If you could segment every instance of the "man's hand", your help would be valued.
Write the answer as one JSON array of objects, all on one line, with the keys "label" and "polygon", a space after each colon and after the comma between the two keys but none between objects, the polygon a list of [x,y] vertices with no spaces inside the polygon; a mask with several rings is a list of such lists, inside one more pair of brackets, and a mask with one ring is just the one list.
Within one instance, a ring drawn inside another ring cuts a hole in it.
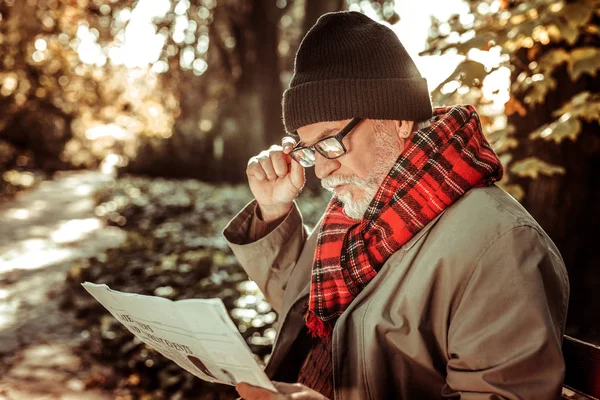
[{"label": "man's hand", "polygon": [[236,389],[240,395],[245,400],[329,400],[319,393],[299,383],[293,384],[278,382],[272,382],[278,391],[278,393],[265,389],[251,385],[247,383],[240,383],[236,385]]},{"label": "man's hand", "polygon": [[282,141],[282,146],[273,145],[268,149],[250,158],[246,172],[250,188],[258,204],[264,221],[269,222],[275,220],[288,213],[292,206],[292,203],[306,182],[303,166],[292,160],[289,154],[295,145],[295,141],[289,137],[285,137]]}]

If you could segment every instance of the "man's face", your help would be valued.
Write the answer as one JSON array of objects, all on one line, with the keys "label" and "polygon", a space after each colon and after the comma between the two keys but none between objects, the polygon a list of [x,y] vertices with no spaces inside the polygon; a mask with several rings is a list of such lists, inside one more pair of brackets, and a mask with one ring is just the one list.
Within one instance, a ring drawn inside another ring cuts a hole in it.
[{"label": "man's face", "polygon": [[[316,152],[315,172],[324,188],[335,193],[344,204],[344,211],[351,218],[355,220],[361,219],[384,179],[404,148],[404,140],[399,133],[409,132],[412,127],[412,123],[396,121],[378,121],[366,119],[354,128],[343,140],[347,153],[336,159],[328,159]],[[347,120],[316,123],[299,128],[298,132],[302,144],[311,145],[323,138],[334,135],[340,131],[351,120]]]}]

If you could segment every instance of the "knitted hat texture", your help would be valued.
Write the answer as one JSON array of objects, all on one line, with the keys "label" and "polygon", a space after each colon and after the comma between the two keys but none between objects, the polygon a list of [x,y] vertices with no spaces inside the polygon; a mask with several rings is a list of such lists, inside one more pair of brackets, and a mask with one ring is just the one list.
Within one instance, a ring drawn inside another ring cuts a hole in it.
[{"label": "knitted hat texture", "polygon": [[304,37],[296,54],[293,76],[289,88],[283,93],[283,120],[286,131],[292,133],[302,126],[318,122],[342,120],[357,117],[376,119],[424,121],[432,117],[432,107],[426,80],[421,75],[416,66],[395,33],[387,27],[358,12],[335,12],[322,15]]}]

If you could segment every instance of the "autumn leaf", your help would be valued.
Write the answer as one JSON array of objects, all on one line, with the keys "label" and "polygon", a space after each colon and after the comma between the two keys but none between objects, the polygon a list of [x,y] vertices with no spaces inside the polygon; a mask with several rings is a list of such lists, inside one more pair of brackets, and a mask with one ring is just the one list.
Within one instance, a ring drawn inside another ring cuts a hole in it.
[{"label": "autumn leaf", "polygon": [[542,46],[538,45],[534,45],[534,46],[527,50],[527,57],[529,61],[532,61],[536,59],[538,54],[542,49]]},{"label": "autumn leaf", "polygon": [[478,84],[483,81],[483,80],[487,75],[484,65],[479,62],[471,60],[466,60],[461,63],[456,69],[453,74],[465,84],[470,86]]},{"label": "autumn leaf", "polygon": [[[591,93],[588,91],[583,91],[572,97],[570,101],[566,104],[568,105],[573,106],[580,106],[584,104],[590,99]],[[563,108],[560,109],[560,111],[556,111],[561,114],[570,111]]]},{"label": "autumn leaf", "polygon": [[524,117],[527,113],[527,111],[523,105],[519,100],[514,97],[511,96],[510,98],[505,105],[505,114],[508,116],[518,113],[521,117]]},{"label": "autumn leaf", "polygon": [[556,89],[556,80],[549,76],[545,76],[541,74],[535,74],[533,77],[527,78],[531,80],[529,83],[529,90],[524,98],[524,102],[531,107],[535,106],[536,104],[540,104],[544,103],[547,93],[551,90]]},{"label": "autumn leaf", "polygon": [[564,49],[554,49],[547,52],[541,56],[536,66],[530,72],[524,71],[518,76],[512,87],[512,91],[520,93],[527,93],[524,99],[525,104],[532,106],[543,103],[548,91],[556,88],[556,82],[552,75],[553,71],[561,64],[569,59],[569,55]]},{"label": "autumn leaf", "polygon": [[505,137],[507,138],[500,139],[493,143],[491,143],[492,147],[496,153],[503,153],[514,148],[518,147],[519,141],[516,139],[512,137]]},{"label": "autumn leaf", "polygon": [[600,94],[593,94],[588,91],[583,91],[574,96],[560,108],[553,112],[553,117],[558,118],[565,114],[569,113],[578,118],[590,122],[600,120]]},{"label": "autumn leaf", "polygon": [[511,4],[511,1],[509,0],[501,0],[500,3],[499,9],[500,11],[505,10],[509,8]]},{"label": "autumn leaf", "polygon": [[569,59],[569,55],[562,47],[557,49],[553,49],[543,54],[538,61],[538,65],[535,71],[544,74],[551,74],[557,66],[561,65],[561,64]]},{"label": "autumn leaf", "polygon": [[514,134],[516,130],[514,125],[509,123],[506,127],[493,131],[488,134],[486,134],[486,136],[490,141],[494,141],[501,140]]},{"label": "autumn leaf", "polygon": [[556,32],[550,36],[557,42],[561,39],[571,46],[575,44],[578,38],[580,33],[579,29],[574,27],[568,23],[563,21],[563,19],[557,18],[553,24],[556,28]]},{"label": "autumn leaf", "polygon": [[597,71],[600,67],[600,50],[595,47],[588,46],[575,49],[570,54],[568,60],[568,70],[573,82],[577,81],[582,74],[588,74],[595,77]]},{"label": "autumn leaf", "polygon": [[557,121],[544,125],[533,132],[529,136],[532,140],[536,139],[553,140],[556,144],[560,144],[563,140],[568,139],[575,141],[580,133],[582,126],[581,121],[571,113],[564,113]]},{"label": "autumn leaf", "polygon": [[559,175],[563,175],[567,172],[564,167],[553,165],[545,162],[535,157],[528,157],[514,163],[510,169],[511,172],[516,175],[522,177],[528,177],[535,179],[542,175],[548,176]]},{"label": "autumn leaf", "polygon": [[579,28],[589,20],[594,10],[589,6],[583,3],[567,3],[561,11],[562,16],[564,16],[568,23],[570,25],[575,28]]}]

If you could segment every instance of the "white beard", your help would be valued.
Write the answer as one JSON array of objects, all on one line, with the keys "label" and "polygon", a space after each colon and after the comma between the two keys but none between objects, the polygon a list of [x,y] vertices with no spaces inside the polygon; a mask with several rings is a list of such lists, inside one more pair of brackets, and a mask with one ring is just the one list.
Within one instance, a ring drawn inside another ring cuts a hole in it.
[{"label": "white beard", "polygon": [[[390,140],[389,136],[383,134],[376,136],[375,140],[376,144],[375,149],[377,156],[377,162],[372,172],[365,180],[352,175],[337,175],[326,177],[321,181],[321,185],[327,190],[336,193],[338,198],[343,204],[343,208],[346,215],[353,220],[360,221],[369,207],[380,186],[399,156],[398,150]],[[335,192],[335,187],[342,184],[351,185],[362,192],[358,198],[348,191],[339,194]]]},{"label": "white beard", "polygon": [[[326,189],[337,194],[338,199],[343,203],[343,208],[346,215],[354,220],[360,220],[363,216],[375,195],[380,185],[367,179],[366,181],[355,176],[344,176],[336,176],[325,178],[322,182],[322,186]],[[362,192],[359,198],[355,198],[353,194],[349,192],[340,193],[336,193],[335,187],[343,184],[348,185],[352,185],[356,188],[360,188]]]}]

